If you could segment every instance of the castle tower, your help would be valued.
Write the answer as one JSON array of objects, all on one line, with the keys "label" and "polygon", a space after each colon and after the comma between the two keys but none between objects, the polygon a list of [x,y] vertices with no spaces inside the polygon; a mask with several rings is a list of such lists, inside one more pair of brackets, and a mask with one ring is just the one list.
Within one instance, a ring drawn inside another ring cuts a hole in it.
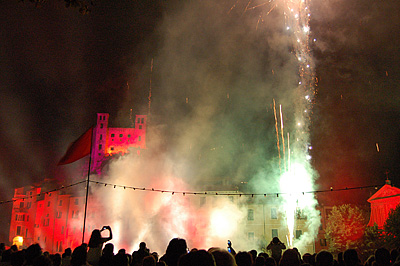
[{"label": "castle tower", "polygon": [[95,172],[98,174],[100,174],[101,165],[104,159],[106,153],[107,143],[108,129],[109,113],[97,113],[97,122],[93,132],[92,149],[91,154],[92,158],[91,167],[91,171]]}]

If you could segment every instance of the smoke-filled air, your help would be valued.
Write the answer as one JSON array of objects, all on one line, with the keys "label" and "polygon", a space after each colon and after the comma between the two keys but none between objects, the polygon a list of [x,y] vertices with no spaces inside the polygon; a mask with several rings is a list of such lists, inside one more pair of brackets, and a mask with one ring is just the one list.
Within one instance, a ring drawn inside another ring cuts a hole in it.
[{"label": "smoke-filled air", "polygon": [[[236,193],[264,193],[269,196],[255,196],[252,200],[257,203],[278,202],[280,212],[287,227],[286,239],[282,239],[288,246],[302,248],[313,241],[319,226],[319,214],[315,211],[316,201],[313,193],[316,176],[309,162],[309,130],[315,82],[312,57],[310,51],[311,41],[309,24],[310,12],[307,1],[280,0],[271,2],[221,1],[183,1],[166,9],[157,27],[156,38],[159,42],[157,52],[147,59],[152,63],[151,74],[144,66],[143,71],[149,78],[149,103],[143,106],[140,113],[148,115],[148,151],[138,158],[135,152],[112,161],[103,177],[92,176],[91,180],[105,180],[111,184],[115,184],[153,189],[158,191],[145,191],[91,184],[91,191],[101,199],[105,218],[113,228],[116,245],[136,249],[142,240],[152,249],[164,253],[165,245],[173,236],[187,239],[189,247],[204,248],[215,246],[225,247],[227,239],[231,239],[238,250],[258,248],[249,243],[240,227],[247,214],[241,203],[248,201],[250,196],[238,196],[216,195],[215,190],[221,190]],[[300,211],[307,216],[308,230],[300,239],[294,240],[295,216]],[[202,192],[198,196],[184,192]]]}]

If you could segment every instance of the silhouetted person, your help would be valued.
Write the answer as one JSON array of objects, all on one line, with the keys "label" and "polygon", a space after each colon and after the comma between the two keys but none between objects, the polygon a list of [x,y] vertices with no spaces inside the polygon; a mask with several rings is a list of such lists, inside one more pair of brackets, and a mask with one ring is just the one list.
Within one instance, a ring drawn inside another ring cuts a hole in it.
[{"label": "silhouetted person", "polygon": [[143,261],[142,266],[156,266],[156,260],[153,255],[149,255],[149,256],[144,257]]},{"label": "silhouetted person", "polygon": [[[92,231],[91,237],[90,237],[88,245],[89,249],[87,253],[87,261],[93,266],[98,266],[99,261],[102,254],[102,252],[103,244],[108,241],[112,239],[112,234],[111,227],[109,226],[102,226],[104,227],[100,230],[96,229]],[[105,230],[109,230],[109,236],[107,237],[103,237],[101,236],[101,232]]]},{"label": "silhouetted person", "polygon": [[247,252],[238,252],[235,257],[235,259],[237,266],[252,266],[253,262],[251,254]]},{"label": "silhouetted person", "polygon": [[23,251],[16,251],[18,252],[13,252],[11,255],[10,261],[12,266],[22,266],[24,264],[25,258],[25,252]]},{"label": "silhouetted person", "polygon": [[129,264],[128,255],[127,257],[126,250],[124,249],[120,249],[116,255],[114,257],[114,265],[117,266],[128,266]]},{"label": "silhouetted person", "polygon": [[50,256],[49,256],[52,262],[53,266],[60,266],[62,261],[61,255],[58,253],[54,254],[50,254]]},{"label": "silhouetted person", "polygon": [[106,266],[113,265],[114,261],[114,245],[111,243],[107,243],[104,248],[102,252],[102,256],[100,258],[99,262],[99,266]]},{"label": "silhouetted person", "polygon": [[209,250],[213,256],[216,264],[216,266],[236,266],[235,257],[234,259],[233,255],[226,250],[221,249],[217,248],[214,248]]},{"label": "silhouetted person", "polygon": [[87,264],[87,250],[86,246],[82,245],[81,245],[77,247],[76,247],[72,253],[71,258],[71,266],[82,266]]},{"label": "silhouetted person", "polygon": [[293,249],[288,249],[283,252],[283,253],[279,263],[279,266],[300,266],[301,262],[300,258],[297,251]]},{"label": "silhouetted person", "polygon": [[282,250],[286,249],[286,248],[285,244],[280,241],[278,237],[274,237],[267,247],[267,250],[271,250],[272,254],[271,256],[275,259],[276,263],[279,264],[282,254]]},{"label": "silhouetted person", "polygon": [[39,244],[32,244],[27,248],[25,253],[26,265],[33,265],[33,262],[35,258],[41,255],[42,255],[42,250]]},{"label": "silhouetted person", "polygon": [[66,248],[68,249],[65,249],[63,254],[62,255],[62,260],[61,264],[64,266],[70,266],[71,264],[71,256],[72,252],[71,248]]},{"label": "silhouetted person", "polygon": [[254,262],[254,266],[265,266],[265,258],[263,256],[260,256],[256,257],[256,258]]},{"label": "silhouetted person", "polygon": [[179,259],[182,255],[187,254],[187,247],[186,240],[179,238],[175,238],[170,241],[166,250],[166,252],[160,259],[160,261],[165,261],[165,263],[169,266],[177,266],[178,262]]},{"label": "silhouetted person", "polygon": [[277,264],[274,258],[272,257],[269,257],[265,258],[265,265],[268,266],[277,266]]},{"label": "silhouetted person", "polygon": [[254,262],[257,257],[257,251],[253,249],[254,250],[250,250],[249,253],[251,254],[253,262]]},{"label": "silhouetted person", "polygon": [[138,250],[133,252],[132,255],[132,265],[135,266],[141,265],[143,261],[144,257],[149,256],[150,254],[149,250],[146,246],[146,244],[145,242],[141,242],[139,245],[139,249]]},{"label": "silhouetted person", "polygon": [[360,264],[358,254],[356,250],[354,249],[347,249],[343,254],[343,258],[345,266],[359,266]]},{"label": "silhouetted person", "polygon": [[333,255],[329,252],[325,250],[321,250],[316,256],[316,266],[333,266]]},{"label": "silhouetted person", "polygon": [[46,256],[43,254],[39,256],[34,259],[33,262],[32,266],[52,266],[52,262],[50,258],[48,257],[50,256]]},{"label": "silhouetted person", "polygon": [[212,255],[208,252],[204,250],[197,250],[192,252],[191,252],[184,255],[180,257],[178,264],[178,266],[216,266],[215,261]]},{"label": "silhouetted person", "polygon": [[375,262],[371,264],[374,266],[390,266],[391,262],[391,258],[389,250],[388,250],[385,248],[380,248],[376,249],[374,254],[375,256]]}]

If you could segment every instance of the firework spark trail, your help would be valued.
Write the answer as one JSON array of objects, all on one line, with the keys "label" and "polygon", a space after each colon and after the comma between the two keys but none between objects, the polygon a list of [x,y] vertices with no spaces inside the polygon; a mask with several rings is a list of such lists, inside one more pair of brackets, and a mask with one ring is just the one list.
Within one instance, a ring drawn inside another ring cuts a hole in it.
[{"label": "firework spark trail", "polygon": [[[293,52],[298,60],[299,82],[295,92],[302,97],[301,102],[296,108],[295,113],[295,120],[298,125],[295,136],[295,144],[291,153],[296,164],[292,167],[289,165],[288,172],[281,178],[282,189],[289,194],[285,197],[286,222],[288,227],[288,245],[293,246],[294,239],[295,217],[295,212],[301,200],[302,208],[309,212],[309,223],[314,225],[319,223],[315,210],[316,200],[312,197],[302,197],[300,201],[299,191],[313,186],[312,175],[306,170],[311,168],[309,163],[306,159],[309,134],[307,128],[309,124],[309,119],[308,115],[314,93],[314,74],[312,58],[309,50],[310,30],[309,26],[310,14],[309,5],[307,0],[282,0],[282,4],[284,9],[286,28],[293,36]],[[316,230],[314,226],[314,231],[309,233],[302,238],[309,242],[308,237],[312,238],[316,234]]]},{"label": "firework spark trail", "polygon": [[282,105],[280,105],[280,114],[281,130],[281,134],[282,142],[284,163],[284,170],[287,171],[286,165],[285,148],[284,133],[283,118],[282,109]]},{"label": "firework spark trail", "polygon": [[280,145],[279,134],[277,118],[276,110],[276,106],[275,99],[273,99],[274,109],[275,126],[276,132],[277,142],[277,146],[279,158],[279,164],[280,172],[282,172],[281,167],[281,160]]}]

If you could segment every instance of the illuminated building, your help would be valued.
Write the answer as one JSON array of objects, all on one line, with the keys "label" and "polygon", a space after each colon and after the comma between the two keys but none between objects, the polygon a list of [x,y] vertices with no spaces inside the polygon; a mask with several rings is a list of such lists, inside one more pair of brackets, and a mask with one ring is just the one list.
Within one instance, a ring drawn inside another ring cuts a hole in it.
[{"label": "illuminated building", "polygon": [[[82,234],[85,197],[84,193],[72,192],[64,189],[54,190],[54,185],[52,180],[46,180],[40,184],[15,189],[13,203],[9,239],[11,244],[15,237],[19,236],[23,238],[23,246],[26,247],[34,243],[39,243],[43,249],[53,253],[57,252],[61,252],[68,247],[75,247],[81,244],[82,240]],[[135,122],[135,126],[131,128],[108,128],[109,113],[97,113],[97,123],[93,130],[93,134],[91,158],[91,171],[100,175],[103,165],[114,155],[122,155],[136,150],[137,155],[140,156],[141,150],[146,149],[146,131],[147,115],[136,115]],[[99,208],[96,199],[92,199],[87,212],[89,215],[87,218],[85,241],[87,242],[91,232],[94,228],[90,223],[91,220],[100,219],[101,213],[95,211]]]}]

